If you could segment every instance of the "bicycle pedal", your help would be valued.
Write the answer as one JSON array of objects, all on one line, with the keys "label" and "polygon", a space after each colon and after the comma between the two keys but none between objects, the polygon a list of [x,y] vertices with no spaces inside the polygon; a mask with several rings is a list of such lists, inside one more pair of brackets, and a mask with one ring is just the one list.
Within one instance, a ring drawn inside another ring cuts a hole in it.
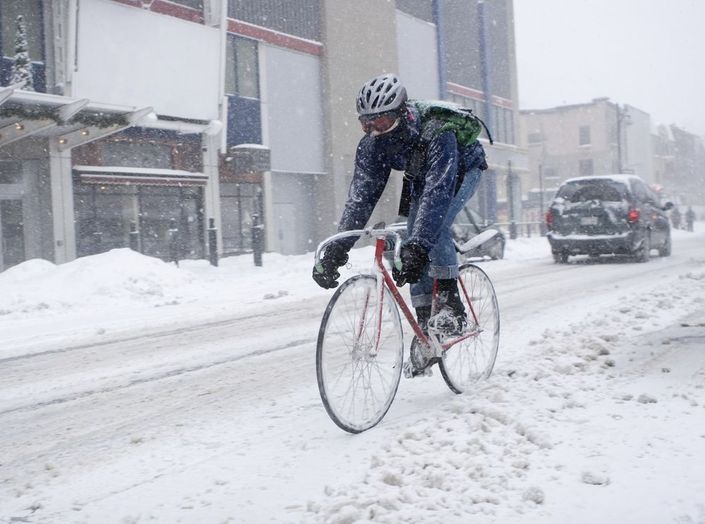
[{"label": "bicycle pedal", "polygon": [[429,377],[433,375],[431,368],[431,363],[423,369],[416,369],[410,361],[406,361],[403,366],[403,371],[404,377],[409,379],[414,378],[420,376],[424,376]]},{"label": "bicycle pedal", "polygon": [[421,370],[416,370],[414,374],[414,377],[421,376],[427,377],[431,377],[433,376],[433,372],[430,366],[427,367]]}]

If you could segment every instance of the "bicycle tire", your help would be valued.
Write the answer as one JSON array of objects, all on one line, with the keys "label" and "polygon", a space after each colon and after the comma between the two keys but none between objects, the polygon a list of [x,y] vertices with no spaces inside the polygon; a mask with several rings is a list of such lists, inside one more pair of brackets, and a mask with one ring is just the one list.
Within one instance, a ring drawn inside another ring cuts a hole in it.
[{"label": "bicycle tire", "polygon": [[[373,275],[357,275],[342,283],[331,299],[322,318],[317,344],[316,359],[317,382],[324,407],[334,423],[347,432],[360,433],[378,424],[388,411],[396,394],[401,377],[403,360],[403,335],[400,315],[390,291],[384,286],[383,291],[382,323],[376,323],[377,297],[377,281]],[[378,351],[374,352],[375,336],[377,328],[381,329]]]},{"label": "bicycle tire", "polygon": [[[460,276],[471,299],[473,308],[478,320],[479,333],[456,344],[444,351],[439,362],[439,366],[443,379],[453,392],[460,394],[466,391],[477,382],[487,379],[491,374],[495,363],[499,345],[500,322],[499,309],[495,291],[490,279],[482,269],[473,264],[466,264],[460,267]],[[474,320],[461,285],[459,289],[467,315],[469,324],[473,324]]]}]

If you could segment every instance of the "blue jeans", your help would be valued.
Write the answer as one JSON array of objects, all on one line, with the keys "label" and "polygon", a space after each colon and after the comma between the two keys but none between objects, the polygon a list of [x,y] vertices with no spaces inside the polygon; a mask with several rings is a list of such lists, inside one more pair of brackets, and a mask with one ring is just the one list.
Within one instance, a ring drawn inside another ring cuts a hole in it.
[{"label": "blue jeans", "polygon": [[[430,261],[428,269],[417,283],[411,285],[411,292],[412,306],[417,307],[431,305],[433,283],[434,279],[450,279],[458,277],[458,261],[451,228],[456,216],[473,195],[479,183],[481,175],[481,170],[476,168],[468,171],[458,191],[452,199],[448,208],[436,243],[429,254]],[[418,211],[419,202],[416,200],[411,202],[407,224],[407,231],[410,235]]]}]

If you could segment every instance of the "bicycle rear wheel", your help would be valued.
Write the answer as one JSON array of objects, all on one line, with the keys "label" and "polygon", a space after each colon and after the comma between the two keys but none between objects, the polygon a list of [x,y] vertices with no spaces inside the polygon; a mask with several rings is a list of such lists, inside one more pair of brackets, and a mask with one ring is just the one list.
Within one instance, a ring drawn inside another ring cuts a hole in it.
[{"label": "bicycle rear wheel", "polygon": [[[443,352],[439,365],[442,376],[450,389],[459,394],[469,389],[473,384],[490,376],[496,359],[499,342],[500,319],[497,298],[491,281],[483,270],[472,264],[467,264],[460,267],[459,290],[467,316],[468,325],[467,332],[477,330],[476,334],[468,337],[455,344]],[[473,310],[476,316],[478,325],[474,327]],[[466,298],[470,297],[470,304]]]},{"label": "bicycle rear wheel", "polygon": [[329,416],[343,430],[353,433],[359,433],[376,425],[386,414],[395,396],[401,376],[403,359],[403,340],[401,319],[392,295],[385,286],[382,290],[381,320],[379,317],[379,298],[376,277],[369,275],[357,275],[344,282],[332,297],[324,314],[319,332],[316,357],[317,380],[322,401]]}]

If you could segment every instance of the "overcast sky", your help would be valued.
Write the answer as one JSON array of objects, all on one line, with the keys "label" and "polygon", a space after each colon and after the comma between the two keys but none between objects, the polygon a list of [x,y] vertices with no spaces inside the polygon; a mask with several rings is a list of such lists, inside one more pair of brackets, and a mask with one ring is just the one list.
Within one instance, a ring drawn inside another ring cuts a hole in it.
[{"label": "overcast sky", "polygon": [[617,102],[633,105],[651,114],[652,123],[677,124],[691,132],[705,136],[705,0],[514,0],[520,109],[544,108],[564,104],[589,102],[594,98],[606,96]]}]

